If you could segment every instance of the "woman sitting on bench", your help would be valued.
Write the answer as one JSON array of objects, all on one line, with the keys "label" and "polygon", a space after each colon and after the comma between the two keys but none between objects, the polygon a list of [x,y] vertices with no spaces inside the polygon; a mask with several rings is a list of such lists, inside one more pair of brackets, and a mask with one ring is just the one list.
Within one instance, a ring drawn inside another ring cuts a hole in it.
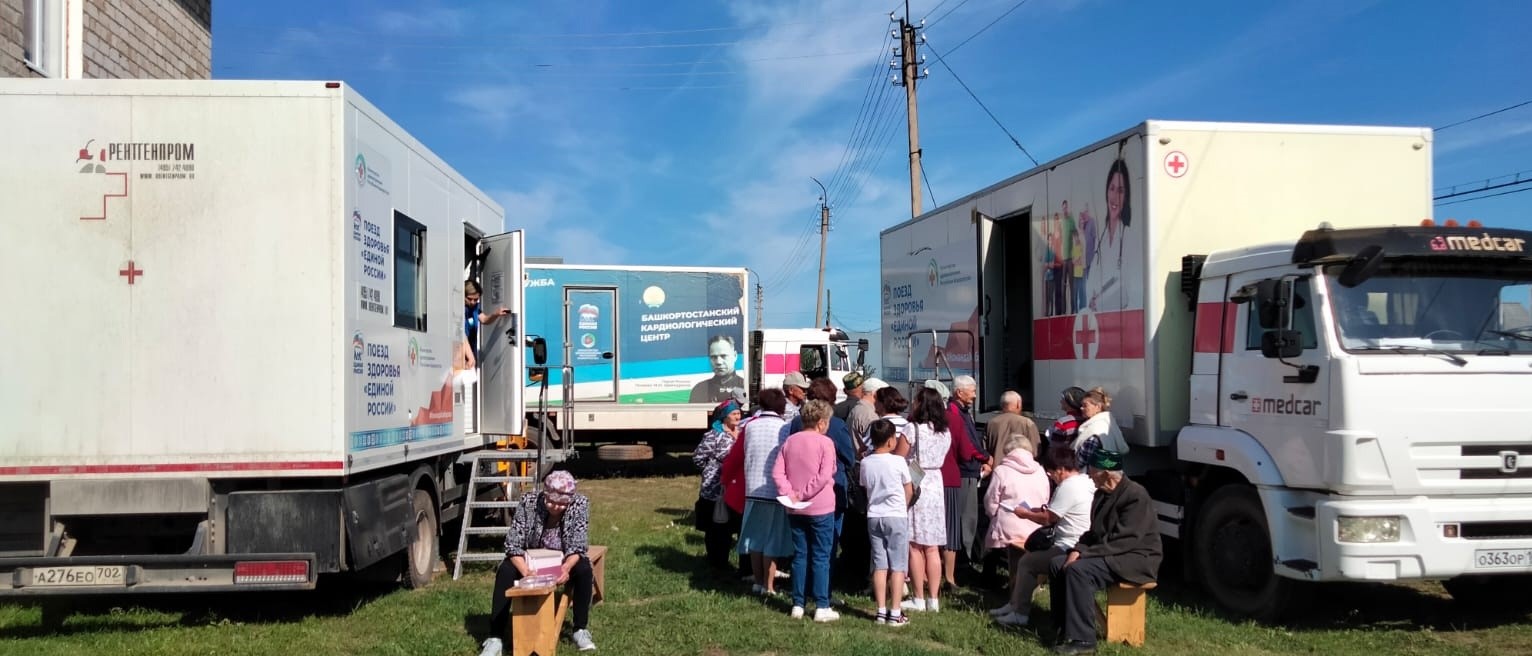
[{"label": "woman sitting on bench", "polygon": [[583,495],[575,493],[576,481],[568,471],[554,470],[545,475],[541,493],[522,495],[505,542],[506,559],[499,565],[492,599],[491,634],[484,644],[480,656],[500,656],[510,617],[510,600],[505,594],[518,580],[533,573],[527,558],[528,549],[548,549],[561,552],[565,555],[556,579],[556,585],[567,585],[565,592],[573,597],[573,639],[580,652],[596,649],[587,625],[594,587],[593,567],[587,557],[588,546],[589,500]]}]

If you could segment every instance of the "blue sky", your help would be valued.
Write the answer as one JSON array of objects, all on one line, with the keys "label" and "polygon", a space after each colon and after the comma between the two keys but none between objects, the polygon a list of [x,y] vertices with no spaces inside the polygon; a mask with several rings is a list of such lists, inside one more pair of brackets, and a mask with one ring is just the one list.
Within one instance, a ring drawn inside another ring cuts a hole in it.
[{"label": "blue sky", "polygon": [[[909,218],[902,89],[887,85],[891,2],[868,0],[693,2],[280,2],[219,3],[214,14],[214,77],[247,79],[340,79],[357,89],[505,207],[509,226],[527,228],[530,255],[561,255],[570,263],[749,266],[766,286],[766,325],[801,326],[812,322],[817,261],[818,178],[830,185],[834,212],[827,279],[838,324],[858,331],[879,325],[878,231]],[[1030,0],[946,58],[950,65],[1032,154],[1043,162],[1147,119],[1442,126],[1532,98],[1532,2],[1308,1],[1293,2]],[[921,139],[930,186],[926,209],[1030,168],[1030,164],[930,54],[930,75],[920,86]],[[1443,131],[1437,135],[1435,181],[1439,188],[1532,170],[1531,105]],[[927,17],[929,46],[945,53],[1016,5],[1013,0],[924,0],[910,4],[913,18]],[[1439,207],[1436,217],[1479,218],[1487,224],[1532,229],[1532,192]],[[874,129],[863,148],[848,149],[858,115],[868,106]]]}]

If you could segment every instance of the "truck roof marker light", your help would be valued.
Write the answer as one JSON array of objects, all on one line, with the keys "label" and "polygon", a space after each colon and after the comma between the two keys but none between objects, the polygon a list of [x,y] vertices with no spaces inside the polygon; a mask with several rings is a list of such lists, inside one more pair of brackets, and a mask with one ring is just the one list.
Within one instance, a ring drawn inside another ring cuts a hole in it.
[{"label": "truck roof marker light", "polygon": [[1455,219],[1450,218],[1445,221],[1444,226],[1447,227],[1459,227],[1459,222]]},{"label": "truck roof marker light", "polygon": [[325,88],[330,89],[337,89],[342,85],[338,82],[325,82]]},{"label": "truck roof marker light", "polygon": [[1430,218],[1426,218],[1421,221],[1420,225],[1423,227],[1435,227],[1435,221]]},{"label": "truck roof marker light", "polygon": [[1466,225],[1469,228],[1482,228],[1483,224],[1478,220],[1469,220]]},{"label": "truck roof marker light", "polygon": [[1225,461],[1225,451],[1222,449],[1215,449],[1215,459],[1219,461]]}]

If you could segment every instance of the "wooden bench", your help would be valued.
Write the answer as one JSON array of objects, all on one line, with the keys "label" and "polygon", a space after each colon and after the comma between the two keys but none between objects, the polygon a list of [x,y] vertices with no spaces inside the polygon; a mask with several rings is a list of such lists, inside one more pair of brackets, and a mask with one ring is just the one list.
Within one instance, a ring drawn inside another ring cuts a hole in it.
[{"label": "wooden bench", "polygon": [[592,545],[588,547],[587,558],[590,562],[593,570],[594,589],[592,601],[593,605],[598,604],[603,600],[605,588],[604,579],[604,561],[608,547]]},{"label": "wooden bench", "polygon": [[[559,586],[547,586],[538,588],[511,588],[506,591],[506,596],[511,599],[510,645],[509,656],[554,656],[561,630],[570,601],[567,595],[556,595]],[[591,564],[593,572],[593,605],[601,602],[604,596],[604,566],[607,546],[588,546],[587,558]]]},{"label": "wooden bench", "polygon": [[1106,607],[1104,613],[1098,605],[1098,619],[1104,628],[1105,638],[1110,644],[1119,642],[1136,647],[1142,646],[1146,638],[1147,591],[1157,588],[1157,583],[1151,582],[1136,584],[1122,582],[1106,587]]}]

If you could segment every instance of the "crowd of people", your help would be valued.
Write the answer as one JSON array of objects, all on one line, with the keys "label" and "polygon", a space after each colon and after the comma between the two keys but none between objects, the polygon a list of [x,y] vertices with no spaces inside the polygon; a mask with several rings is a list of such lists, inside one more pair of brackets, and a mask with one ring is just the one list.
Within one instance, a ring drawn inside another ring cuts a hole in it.
[{"label": "crowd of people", "polygon": [[[693,454],[703,476],[695,513],[711,566],[750,580],[752,595],[780,597],[779,580],[790,580],[790,617],[830,623],[841,618],[831,601],[831,584],[854,594],[870,588],[876,606],[875,623],[892,627],[907,626],[910,613],[941,613],[941,592],[957,587],[959,570],[976,573],[978,565],[1003,561],[1008,576],[1006,603],[988,612],[1002,626],[1030,625],[1031,602],[1039,576],[1047,575],[1057,654],[1093,653],[1096,645],[1094,593],[1116,582],[1143,583],[1154,580],[1162,553],[1154,513],[1145,488],[1123,476],[1123,461],[1130,448],[1110,413],[1111,399],[1104,389],[1065,388],[1060,396],[1060,416],[1043,435],[1022,412],[1023,398],[1012,390],[1001,395],[1001,411],[981,433],[973,417],[977,383],[969,376],[957,376],[950,390],[941,381],[928,381],[910,398],[882,381],[852,373],[838,386],[828,378],[809,379],[793,371],[781,387],[761,390],[748,414],[737,399],[716,407],[712,424]],[[848,398],[836,403],[842,386]]]}]

